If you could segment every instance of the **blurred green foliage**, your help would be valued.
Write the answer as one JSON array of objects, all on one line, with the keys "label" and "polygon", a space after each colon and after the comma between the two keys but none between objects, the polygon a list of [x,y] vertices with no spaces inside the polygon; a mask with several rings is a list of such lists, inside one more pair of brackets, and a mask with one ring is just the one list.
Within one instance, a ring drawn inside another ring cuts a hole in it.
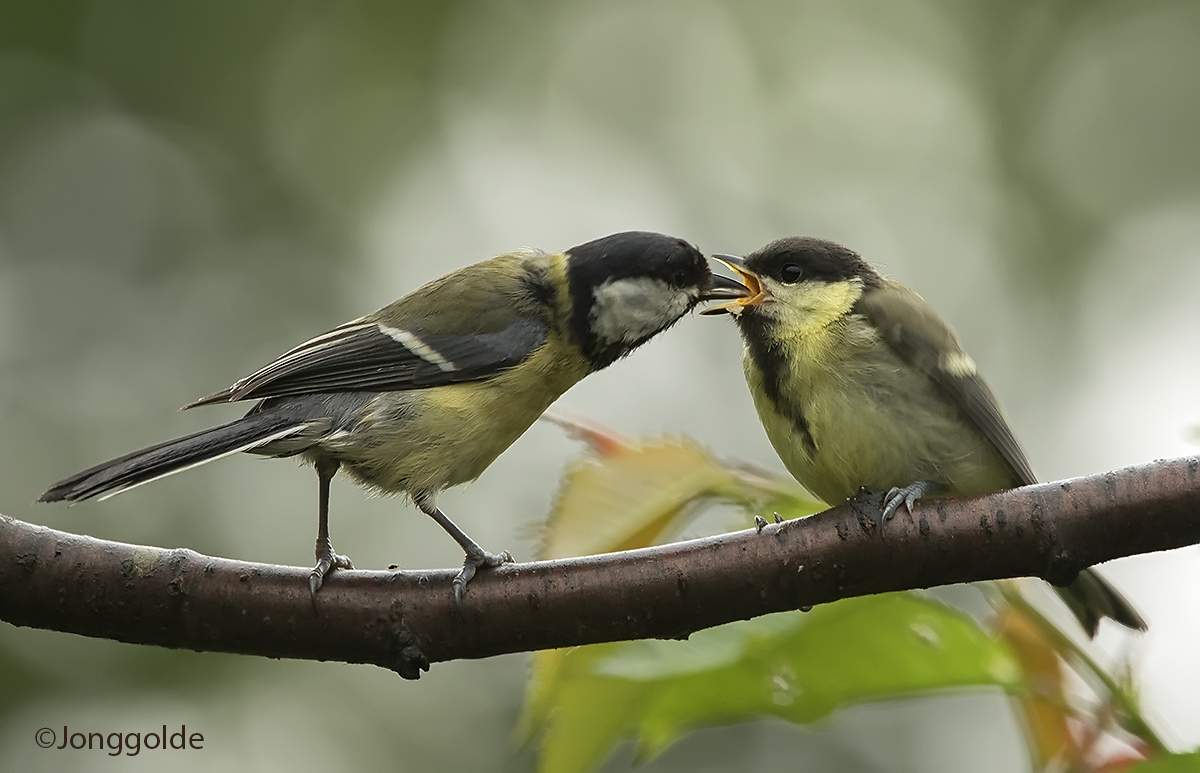
[{"label": "blurred green foliage", "polygon": [[808,613],[784,613],[698,632],[685,642],[645,641],[581,648],[569,652],[555,688],[539,696],[548,704],[531,706],[526,710],[547,718],[544,726],[530,728],[538,739],[539,769],[548,773],[582,773],[595,769],[616,743],[629,736],[638,740],[636,759],[645,760],[659,755],[686,731],[710,724],[736,722],[771,715],[796,723],[814,723],[847,703],[907,696],[920,691],[970,687],[1016,688],[1020,683],[1020,671],[1003,646],[984,635],[972,621],[939,603],[907,594],[893,594],[853,599],[819,607]]},{"label": "blurred green foliage", "polygon": [[[311,555],[312,477],[285,464],[232,460],[97,506],[33,508],[32,501],[53,479],[135,447],[200,428],[222,417],[174,409],[243,375],[298,341],[382,304],[445,271],[521,245],[560,248],[626,227],[672,231],[714,251],[748,250],[787,233],[812,233],[844,241],[922,291],[956,326],[994,384],[1041,475],[1063,476],[1189,451],[1181,427],[1194,426],[1196,256],[1200,254],[1200,5],[1191,0],[800,0],[517,0],[154,2],[150,0],[4,0],[0,9],[0,509],[8,515],[97,536],[298,564]],[[534,764],[502,741],[519,713],[524,671],[515,659],[449,666],[410,686],[364,670],[152,650],[4,627],[0,637],[0,768],[52,769],[27,738],[41,724],[99,716],[110,722],[185,712],[219,731],[209,759],[246,767],[374,765],[511,770]],[[654,347],[573,390],[572,408],[641,431],[689,432],[704,445],[645,452],[673,465],[703,449],[775,464],[743,391],[732,331],[689,320]],[[798,749],[825,745],[858,770],[960,770],[926,751],[943,744],[992,771],[1025,764],[1019,733],[979,721],[959,737],[942,737],[932,701],[885,716],[913,718],[901,741],[827,727],[763,753],[762,769],[789,769]],[[546,513],[568,444],[535,429],[468,493],[450,493],[478,538],[532,555],[533,543],[508,544]],[[458,556],[412,511],[335,488],[337,544],[364,566],[451,564]],[[1164,612],[1154,618],[1158,706],[1194,738],[1186,648],[1168,646],[1189,624]],[[678,500],[646,507],[640,531],[626,522],[576,531],[571,540],[659,540],[695,514]],[[1171,605],[1186,604],[1188,564],[1165,564]],[[781,489],[752,503],[761,512],[786,508],[795,491]],[[449,714],[470,727],[479,744],[463,744]],[[305,711],[316,694],[339,711]],[[671,770],[671,750],[645,767]],[[709,491],[745,504],[732,488]],[[307,737],[302,751],[280,738]]]},{"label": "blurred green foliage", "polygon": [[[12,123],[27,123],[29,110],[73,100],[81,87],[92,91],[93,97],[214,146],[235,160],[239,180],[258,190],[227,190],[234,199],[233,215],[259,218],[278,217],[293,225],[311,209],[310,195],[321,204],[337,204],[347,216],[375,196],[405,154],[432,131],[440,54],[448,25],[468,4],[447,0],[397,3],[374,0],[347,2],[251,2],[161,3],[150,0],[121,0],[105,3],[13,0],[0,13],[0,50],[81,69],[89,83],[62,83],[58,94],[44,80],[19,109],[6,111]],[[306,181],[284,176],[279,162],[292,152],[306,154],[302,160],[321,162]],[[290,143],[282,146],[269,141],[281,131],[274,121],[287,121]],[[297,113],[280,114],[281,107]]]},{"label": "blurred green foliage", "polygon": [[[1030,605],[1010,581],[989,593],[998,622],[984,624],[955,609],[913,592],[845,599],[807,611],[777,614],[700,631],[683,641],[620,642],[536,653],[518,735],[538,748],[538,769],[544,773],[585,773],[597,769],[621,740],[635,738],[637,761],[655,758],[690,729],[772,715],[799,724],[813,724],[845,705],[955,689],[997,688],[1010,693],[1024,720],[1029,756],[1036,770],[1106,771],[1117,765],[1166,753],[1166,748],[1142,715],[1130,675],[1121,685],[1081,645]],[[593,425],[549,417],[589,445],[592,453],[568,469],[543,536],[543,558],[648,546],[670,540],[701,507],[720,499],[739,503],[745,511],[790,519],[811,515],[820,504],[784,479],[721,462],[688,440],[633,442]],[[1085,681],[1095,683],[1096,708],[1084,709],[1066,674],[1068,664]],[[1134,746],[1116,753],[1100,742],[1103,737]]]},{"label": "blurred green foliage", "polygon": [[1170,755],[1157,759],[1141,762],[1125,769],[1129,773],[1193,773],[1200,770],[1200,751],[1190,753]]}]

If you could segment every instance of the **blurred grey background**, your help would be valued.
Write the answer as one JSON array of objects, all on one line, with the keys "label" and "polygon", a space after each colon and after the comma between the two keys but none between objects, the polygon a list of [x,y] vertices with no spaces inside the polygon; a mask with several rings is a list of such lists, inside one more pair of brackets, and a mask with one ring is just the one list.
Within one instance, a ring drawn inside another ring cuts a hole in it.
[{"label": "blurred grey background", "polygon": [[[177,406],[227,385],[307,337],[380,306],[447,271],[524,245],[557,250],[618,230],[652,229],[688,238],[705,251],[745,253],[778,236],[809,233],[844,242],[921,292],[951,321],[993,385],[1041,478],[1076,476],[1197,451],[1200,303],[1200,6],[1190,0],[1122,2],[943,0],[679,0],[359,2],[5,0],[0,18],[0,513],[70,531],[257,561],[309,565],[315,517],[315,475],[288,462],[230,458],[107,501],[68,508],[30,504],[52,481],[111,456],[234,417],[238,406],[176,413]],[[0,625],[0,770],[159,769],[164,753],[128,758],[39,750],[31,738],[39,726],[128,729],[184,724],[206,735],[205,751],[172,756],[171,769],[528,771],[533,757],[511,745],[527,663],[521,656],[440,665],[415,684],[373,667],[275,661],[137,647]],[[814,731],[768,721],[697,732],[643,770],[1019,771],[1028,768],[1017,725],[1003,696],[964,695],[849,709]],[[690,318],[640,352],[571,390],[557,406],[630,434],[691,435],[716,451],[782,471],[756,420],[741,378],[739,341],[727,320]],[[1152,631],[1131,647],[1152,719],[1179,746],[1199,745],[1200,549],[1119,561],[1107,569],[1147,615]],[[475,484],[446,494],[443,506],[486,547],[532,558],[532,534],[577,446],[544,422],[535,426]],[[333,488],[334,543],[361,567],[443,567],[460,561],[458,550],[430,520],[400,501],[371,499],[342,481]],[[1115,657],[1131,649],[1123,635],[1107,630],[1100,643]],[[632,765],[626,749],[607,768]]]}]

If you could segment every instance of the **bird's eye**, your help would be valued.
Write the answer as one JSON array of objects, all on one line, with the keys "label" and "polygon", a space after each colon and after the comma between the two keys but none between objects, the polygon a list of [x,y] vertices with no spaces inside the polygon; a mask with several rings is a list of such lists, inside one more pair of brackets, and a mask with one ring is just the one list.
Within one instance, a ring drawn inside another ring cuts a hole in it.
[{"label": "bird's eye", "polygon": [[802,270],[800,266],[793,263],[784,265],[780,270],[779,275],[781,281],[787,284],[792,284],[797,282],[800,278],[802,274]]},{"label": "bird's eye", "polygon": [[681,269],[677,269],[672,273],[671,278],[672,284],[678,287],[682,287],[687,283],[688,277],[687,272]]}]

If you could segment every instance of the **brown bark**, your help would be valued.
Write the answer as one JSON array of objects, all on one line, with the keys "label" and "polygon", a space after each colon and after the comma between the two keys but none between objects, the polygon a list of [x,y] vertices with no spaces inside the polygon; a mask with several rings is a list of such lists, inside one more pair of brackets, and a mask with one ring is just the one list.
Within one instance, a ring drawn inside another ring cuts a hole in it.
[{"label": "brown bark", "polygon": [[0,618],[10,623],[136,643],[197,650],[377,664],[414,679],[432,662],[617,640],[685,637],[693,631],[727,622],[866,594],[1029,575],[1064,584],[1081,568],[1119,557],[1200,543],[1200,456],[1156,463],[1069,481],[1041,484],[970,499],[927,501],[885,523],[879,517],[879,496],[863,497],[805,519],[653,548],[581,558],[508,565],[478,573],[460,607],[455,606],[450,582],[456,571],[335,571],[311,604],[307,569],[240,562],[178,550],[128,545],[60,532],[0,516]]}]

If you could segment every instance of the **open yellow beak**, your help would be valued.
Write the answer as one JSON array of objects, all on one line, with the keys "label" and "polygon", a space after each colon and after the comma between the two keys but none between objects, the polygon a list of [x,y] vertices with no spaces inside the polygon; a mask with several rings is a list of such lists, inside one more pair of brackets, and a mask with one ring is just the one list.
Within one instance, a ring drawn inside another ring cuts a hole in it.
[{"label": "open yellow beak", "polygon": [[701,315],[712,315],[724,313],[739,315],[746,307],[760,305],[770,300],[770,297],[756,275],[745,267],[743,258],[731,255],[721,254],[715,254],[710,257],[720,262],[737,274],[748,290],[748,294],[728,302],[709,307],[700,312]]}]

